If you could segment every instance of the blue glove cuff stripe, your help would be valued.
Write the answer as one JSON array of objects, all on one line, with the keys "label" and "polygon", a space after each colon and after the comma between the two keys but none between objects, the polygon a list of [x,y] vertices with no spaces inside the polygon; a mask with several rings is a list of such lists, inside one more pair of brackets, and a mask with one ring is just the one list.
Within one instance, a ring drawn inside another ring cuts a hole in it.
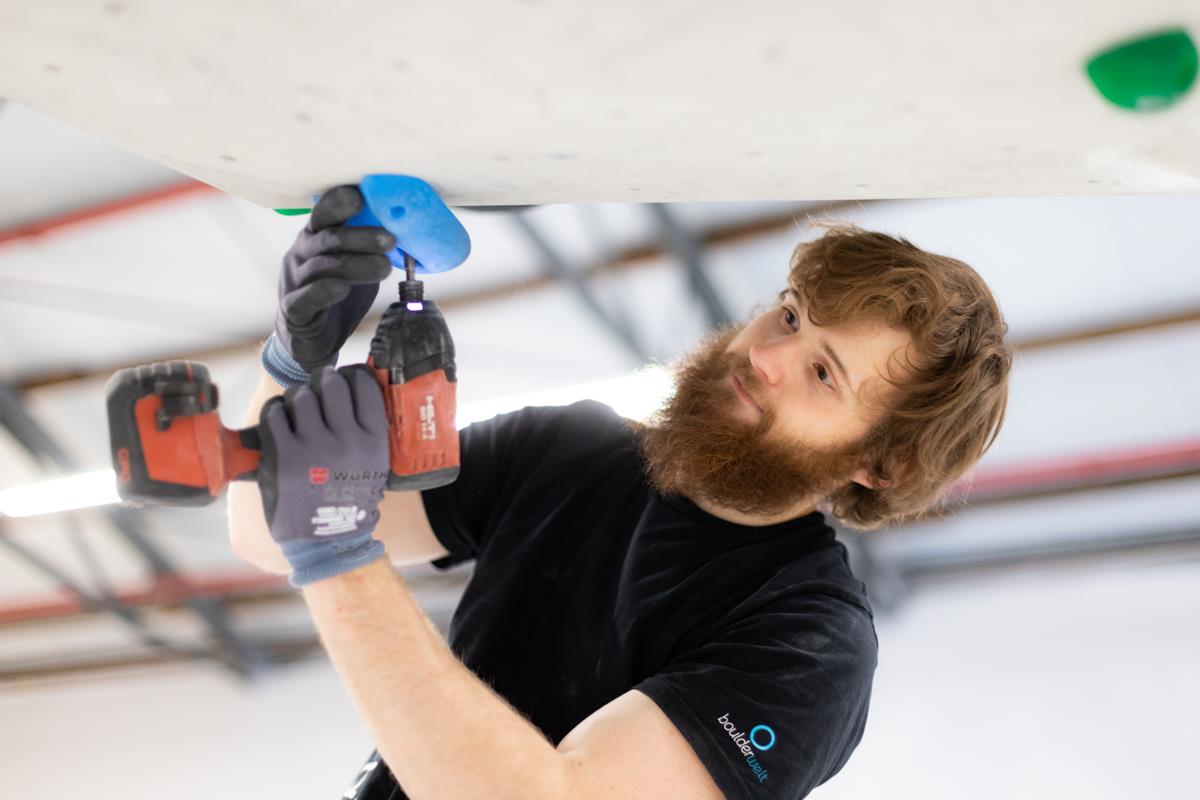
[{"label": "blue glove cuff stripe", "polygon": [[260,361],[265,371],[281,386],[287,388],[306,385],[309,379],[307,371],[299,364],[279,341],[276,335],[272,333],[265,343],[260,355]]},{"label": "blue glove cuff stripe", "polygon": [[280,547],[294,570],[289,579],[292,586],[300,587],[313,582],[355,570],[385,556],[385,548],[381,542],[373,538],[371,530],[348,537],[341,537],[333,541],[314,541],[310,540],[283,542]]}]

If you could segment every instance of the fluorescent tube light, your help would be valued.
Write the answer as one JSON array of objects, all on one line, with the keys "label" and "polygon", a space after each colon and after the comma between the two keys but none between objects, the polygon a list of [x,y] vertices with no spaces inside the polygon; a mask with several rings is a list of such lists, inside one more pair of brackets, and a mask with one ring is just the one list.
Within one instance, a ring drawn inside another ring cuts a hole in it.
[{"label": "fluorescent tube light", "polygon": [[0,514],[10,517],[26,517],[111,504],[119,502],[113,469],[105,469],[0,490]]}]

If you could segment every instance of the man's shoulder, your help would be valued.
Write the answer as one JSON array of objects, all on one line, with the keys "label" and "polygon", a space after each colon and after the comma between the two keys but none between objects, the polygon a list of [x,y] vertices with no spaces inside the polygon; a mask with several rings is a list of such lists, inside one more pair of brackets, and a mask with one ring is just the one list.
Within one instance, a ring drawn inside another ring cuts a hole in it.
[{"label": "man's shoulder", "polygon": [[818,576],[801,565],[793,564],[782,569],[758,594],[758,603],[750,602],[748,612],[733,625],[734,630],[750,629],[773,643],[778,652],[827,657],[843,663],[868,684],[877,662],[879,646],[873,613],[864,586],[851,573],[844,579],[834,580],[827,576]]},{"label": "man's shoulder", "polygon": [[492,422],[510,429],[515,433],[519,431],[532,442],[547,448],[576,445],[587,446],[591,444],[631,439],[635,423],[622,417],[611,407],[595,400],[585,399],[567,405],[551,406],[529,406],[497,417]]},{"label": "man's shoulder", "polygon": [[788,608],[801,612],[810,612],[814,608],[820,608],[824,613],[867,621],[873,627],[874,616],[866,585],[852,571],[845,546],[835,539],[831,539],[828,545],[797,559],[784,563],[763,588],[764,595],[778,601],[777,607]]},{"label": "man's shoulder", "polygon": [[569,404],[549,406],[531,406],[524,408],[522,412],[542,417],[544,419],[555,420],[564,425],[595,425],[615,428],[628,426],[629,421],[619,415],[611,406],[593,399],[582,399]]},{"label": "man's shoulder", "polygon": [[523,476],[552,474],[575,475],[591,461],[596,468],[609,465],[614,457],[623,464],[635,456],[637,449],[631,424],[607,405],[593,400],[583,400],[562,406],[529,406],[472,424],[463,430],[461,440],[464,453],[469,459],[491,464],[503,462]]}]

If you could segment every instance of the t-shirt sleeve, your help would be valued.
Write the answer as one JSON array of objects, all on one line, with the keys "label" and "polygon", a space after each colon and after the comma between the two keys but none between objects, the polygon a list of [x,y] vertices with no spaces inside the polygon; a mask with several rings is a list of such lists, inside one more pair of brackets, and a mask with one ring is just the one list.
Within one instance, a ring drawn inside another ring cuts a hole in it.
[{"label": "t-shirt sleeve", "polygon": [[757,612],[730,625],[717,636],[672,660],[664,669],[635,687],[655,701],[681,732],[728,798],[802,798],[841,769],[863,736],[878,648],[871,616],[859,607],[828,596],[811,596]]},{"label": "t-shirt sleeve", "polygon": [[431,563],[436,567],[444,569],[476,558],[505,512],[524,489],[526,477],[542,469],[593,430],[612,424],[618,418],[610,409],[594,401],[581,401],[567,407],[528,407],[469,425],[460,431],[460,474],[453,483],[422,492],[424,507],[434,534],[450,554]]}]

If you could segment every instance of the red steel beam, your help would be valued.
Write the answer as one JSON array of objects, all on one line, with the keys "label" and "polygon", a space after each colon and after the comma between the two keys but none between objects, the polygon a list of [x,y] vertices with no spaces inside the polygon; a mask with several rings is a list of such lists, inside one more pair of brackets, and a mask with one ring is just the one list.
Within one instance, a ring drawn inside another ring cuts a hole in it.
[{"label": "red steel beam", "polygon": [[1002,497],[1011,497],[1058,489],[1083,488],[1151,477],[1172,475],[1200,470],[1200,438],[1172,443],[1133,447],[1101,454],[1057,457],[1031,464],[1018,464],[992,467],[978,471],[973,479],[963,480],[951,489],[951,497],[969,497],[973,502]]},{"label": "red steel beam", "polygon": [[[178,604],[191,597],[224,598],[241,595],[273,594],[289,588],[286,576],[237,569],[165,576],[150,585],[116,592],[115,598],[129,607]],[[88,608],[64,590],[52,599],[41,599],[0,606],[0,625],[61,617],[86,612]]]},{"label": "red steel beam", "polygon": [[144,209],[184,197],[219,192],[214,187],[191,179],[186,179],[167,186],[149,190],[62,214],[22,224],[0,231],[0,246],[20,240],[42,236],[67,228],[113,216]]},{"label": "red steel beam", "polygon": [[[951,498],[967,496],[976,502],[997,497],[1013,497],[1064,488],[1085,488],[1130,480],[1200,471],[1200,438],[1175,443],[1131,448],[1100,454],[1055,458],[1031,464],[998,466],[978,471],[972,480],[960,481],[951,491]],[[194,596],[225,598],[236,596],[271,595],[288,590],[288,582],[281,576],[236,569],[203,573],[190,573],[162,579],[150,586],[119,592],[116,597],[129,606],[170,605]],[[68,596],[63,596],[0,606],[0,625],[60,617],[85,612],[85,608]]]}]

